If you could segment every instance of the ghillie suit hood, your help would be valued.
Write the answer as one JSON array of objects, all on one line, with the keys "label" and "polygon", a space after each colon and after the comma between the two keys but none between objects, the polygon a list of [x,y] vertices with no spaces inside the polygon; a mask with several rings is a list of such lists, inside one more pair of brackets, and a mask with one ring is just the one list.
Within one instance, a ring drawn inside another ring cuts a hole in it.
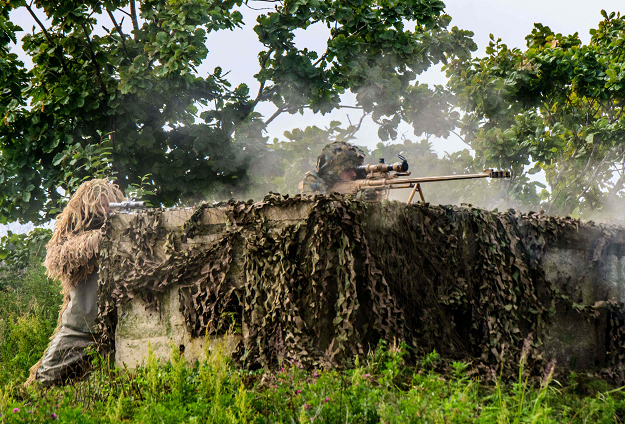
[{"label": "ghillie suit hood", "polygon": [[97,268],[97,256],[102,235],[99,231],[108,213],[102,203],[117,202],[124,200],[124,196],[117,186],[110,183],[104,179],[95,179],[83,183],[73,195],[64,210],[57,219],[52,237],[47,246],[47,255],[44,263],[49,277],[61,280],[65,294],[72,287],[92,273]]},{"label": "ghillie suit hood", "polygon": [[[64,300],[60,310],[56,329],[49,340],[53,340],[62,326],[62,316],[70,301],[70,290],[83,281],[97,269],[98,263],[97,259],[99,252],[102,235],[101,228],[107,216],[107,210],[102,203],[118,202],[123,201],[125,197],[118,187],[105,179],[95,179],[83,183],[72,196],[64,210],[57,218],[52,236],[46,247],[47,253],[44,265],[50,278],[61,280]],[[30,375],[25,384],[29,385],[35,380],[37,371],[40,367],[43,359],[48,351],[49,345],[40,361],[30,369]]]}]

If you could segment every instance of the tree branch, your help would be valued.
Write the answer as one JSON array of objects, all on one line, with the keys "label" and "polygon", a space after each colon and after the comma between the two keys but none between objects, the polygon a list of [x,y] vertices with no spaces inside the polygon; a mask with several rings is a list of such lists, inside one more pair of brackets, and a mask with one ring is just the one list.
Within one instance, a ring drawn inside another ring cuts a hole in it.
[{"label": "tree branch", "polygon": [[[338,104],[337,109],[352,109],[359,110],[363,110],[365,109],[361,106],[340,105],[339,105]],[[302,107],[305,108],[310,108],[309,104]]]},{"label": "tree branch", "polygon": [[369,115],[369,113],[363,110],[363,113],[359,120],[358,124],[355,127],[351,122],[351,118],[350,120],[349,115],[347,115],[348,121],[350,124],[350,126],[354,128],[351,132],[347,134],[347,139],[351,139],[360,129],[362,124],[365,117]]},{"label": "tree branch", "polygon": [[466,142],[464,138],[459,135],[458,133],[453,130],[450,130],[450,132],[458,137],[468,148],[472,149],[471,145]]},{"label": "tree branch", "polygon": [[[137,16],[135,1],[131,0],[130,3],[131,13],[130,15],[132,20],[133,30],[137,32],[139,28]],[[136,36],[135,34],[135,38],[136,40]]]},{"label": "tree branch", "polygon": [[107,9],[107,12],[121,38],[123,48],[128,58],[129,58],[129,54],[126,47],[125,42],[125,37],[120,26],[117,22],[114,16],[111,11]]},{"label": "tree branch", "polygon": [[100,72],[99,66],[96,59],[92,44],[84,22],[81,25],[85,35],[90,52],[92,63],[94,67],[97,76],[103,92],[108,98],[108,93]]},{"label": "tree branch", "polygon": [[[327,57],[328,53],[327,50],[317,61],[313,63],[314,68],[315,67],[322,61]],[[353,33],[347,37],[346,36],[346,40],[358,34],[361,30],[365,28],[365,25],[363,25],[359,28]],[[330,38],[330,41],[334,40],[340,33],[341,32],[337,30],[334,35]]]},{"label": "tree branch", "polygon": [[274,8],[266,7],[260,8],[256,8],[249,6],[248,1],[245,1],[243,4],[248,8],[252,10],[258,11],[265,10],[274,10]]},{"label": "tree branch", "polygon": [[26,4],[26,7],[28,11],[33,18],[41,29],[49,43],[53,44],[53,41],[51,37],[42,23],[36,15],[32,9],[32,5],[33,3],[32,0],[30,4]]},{"label": "tree branch", "polygon": [[600,171],[601,167],[606,161],[606,158],[607,160],[609,153],[614,149],[611,149],[610,152],[606,153],[606,154],[603,159],[596,168],[595,170],[589,179],[587,179],[587,187],[577,196],[576,200],[579,202],[582,196],[590,189],[592,184],[597,176],[598,172]]},{"label": "tree branch", "polygon": [[[58,48],[60,46],[56,46],[52,38],[43,24],[36,15],[33,10],[32,7],[34,0],[32,0],[30,4],[25,4],[27,9],[29,13],[36,22],[41,29],[44,35],[50,44],[54,45]],[[62,50],[61,49],[60,59],[61,65],[65,74],[67,74],[67,70]]]},{"label": "tree branch", "polygon": [[582,102],[582,108],[583,106],[586,112],[586,121],[585,125],[588,126],[590,122],[590,112],[593,106],[593,104],[595,101],[595,99],[590,99],[592,100],[585,105],[583,101]]},{"label": "tree branch", "polygon": [[[566,185],[563,189],[559,190],[556,196],[551,203],[547,211],[548,215],[556,201],[562,192],[570,187],[574,184],[578,183],[585,175],[591,163],[596,149],[598,145],[596,143],[591,152],[587,163],[582,172],[578,174],[577,178],[576,178],[570,183]],[[559,174],[556,184],[558,182],[564,170],[562,170]]]},{"label": "tree branch", "polygon": [[111,139],[113,152],[115,151],[116,147],[116,117],[115,115],[111,115],[109,120],[109,124],[110,138]]},{"label": "tree branch", "polygon": [[[260,100],[265,86],[266,80],[265,80],[261,82],[257,95],[252,105],[251,110],[253,111],[256,106]],[[273,48],[269,49],[261,64],[261,71],[265,69],[268,60],[269,60],[270,56],[273,52]]]},{"label": "tree branch", "polygon": [[[288,108],[284,107],[280,108],[264,123],[264,127],[266,127],[282,113],[285,112],[294,112],[301,108],[310,109],[310,105],[301,105],[303,106]],[[349,109],[364,110],[364,108],[359,106],[337,105],[337,109],[343,108],[345,109]]]},{"label": "tree branch", "polygon": [[605,203],[608,204],[612,202],[616,198],[619,191],[625,187],[625,174],[620,176],[611,190],[609,190],[607,198]]},{"label": "tree branch", "polygon": [[283,112],[287,110],[286,108],[279,108],[268,120],[264,122],[264,126],[265,128],[274,120]]}]

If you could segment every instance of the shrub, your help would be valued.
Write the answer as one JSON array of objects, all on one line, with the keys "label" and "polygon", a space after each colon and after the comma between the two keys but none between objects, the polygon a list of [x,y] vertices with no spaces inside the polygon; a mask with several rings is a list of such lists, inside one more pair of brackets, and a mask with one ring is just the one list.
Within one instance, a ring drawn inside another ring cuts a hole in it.
[{"label": "shrub", "polygon": [[49,337],[55,328],[62,299],[60,284],[47,278],[42,263],[45,253],[45,246],[50,236],[50,230],[35,229],[30,234],[10,234],[0,239],[0,314],[3,318],[0,322],[0,387],[13,383],[20,383],[27,377],[29,368],[38,361],[47,346]]}]

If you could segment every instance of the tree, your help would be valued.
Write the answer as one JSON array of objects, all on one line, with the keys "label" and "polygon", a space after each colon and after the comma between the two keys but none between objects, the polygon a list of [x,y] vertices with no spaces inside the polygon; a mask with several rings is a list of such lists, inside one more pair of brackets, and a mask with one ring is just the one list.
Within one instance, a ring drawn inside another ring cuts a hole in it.
[{"label": "tree", "polygon": [[[527,37],[527,50],[511,49],[492,37],[485,57],[470,60],[458,59],[451,62],[447,69],[450,80],[449,87],[457,97],[458,104],[465,112],[461,125],[462,133],[484,163],[513,169],[515,178],[508,195],[528,205],[538,206],[539,202],[549,213],[572,214],[591,217],[614,210],[616,205],[625,206],[625,117],[623,113],[625,102],[625,18],[602,11],[604,19],[596,30],[591,30],[591,42],[583,46],[576,33],[567,37],[553,32],[539,23]],[[529,175],[544,171],[550,189],[539,183],[529,181]],[[536,185],[545,188],[536,195]]]},{"label": "tree", "polygon": [[[222,191],[231,193],[248,182],[246,170],[251,160],[270,154],[262,131],[281,113],[300,113],[307,108],[323,114],[341,106],[339,96],[349,90],[356,93],[356,105],[379,122],[381,138],[395,137],[397,124],[402,120],[412,123],[417,134],[425,132],[444,136],[457,118],[444,94],[413,81],[430,66],[453,57],[466,57],[475,47],[468,32],[448,27],[451,18],[443,13],[444,4],[437,0],[289,0],[274,3],[274,9],[259,17],[254,28],[265,49],[258,54],[260,90],[252,95],[245,83],[233,88],[220,67],[208,75],[198,75],[197,68],[208,55],[207,36],[213,31],[230,30],[244,24],[238,10],[243,0],[145,0],[136,4],[134,0],[64,2],[11,0],[0,3],[0,88],[3,94],[0,100],[0,223],[17,219],[39,221],[53,217],[60,197],[59,187],[68,192],[95,169],[113,171],[121,188],[140,183],[141,177],[151,173],[156,193],[153,203],[169,206],[191,196],[210,196]],[[26,8],[34,20],[33,31],[21,39],[22,48],[31,56],[35,66],[28,70],[8,48],[19,29],[8,20],[8,13],[17,7]],[[330,30],[326,51],[319,58],[315,52],[295,48],[294,33],[316,23],[324,23]],[[264,101],[275,104],[275,113],[265,118],[254,110]],[[121,17],[132,20],[132,32],[124,33]],[[102,163],[102,152],[110,152],[110,166]],[[443,118],[436,122],[431,117],[449,118],[450,127]],[[48,20],[37,18],[41,10]],[[97,35],[99,27],[106,35]]]}]

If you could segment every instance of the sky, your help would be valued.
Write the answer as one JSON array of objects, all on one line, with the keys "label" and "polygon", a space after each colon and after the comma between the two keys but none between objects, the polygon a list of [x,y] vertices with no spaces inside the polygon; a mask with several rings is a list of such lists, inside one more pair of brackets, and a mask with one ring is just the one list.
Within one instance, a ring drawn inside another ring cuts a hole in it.
[{"label": "sky", "polygon": [[[575,0],[526,0],[522,1],[500,0],[447,0],[446,11],[452,18],[451,25],[474,32],[474,40],[478,46],[477,56],[483,56],[491,33],[510,47],[525,48],[525,36],[530,33],[536,22],[549,26],[555,33],[570,34],[577,32],[584,44],[590,40],[589,30],[596,27],[602,19],[600,10],[615,11],[625,7],[622,1],[606,0],[585,1]],[[253,74],[259,71],[255,56],[261,46],[250,26],[258,12],[243,8],[244,19],[249,25],[244,29],[214,34],[208,43],[209,57],[203,65],[207,71],[218,65],[230,71],[229,77],[233,84],[247,81],[252,91],[259,86],[253,83]],[[292,128],[313,125],[324,127],[331,120],[346,122],[346,115],[351,116],[352,122],[357,122],[360,116],[359,111],[347,111],[343,109],[324,116],[307,113],[303,115],[282,115],[274,121],[269,129],[270,135],[278,136]],[[295,43],[300,48],[305,47],[317,51],[325,47],[328,32],[327,28],[318,25],[296,34]],[[356,143],[373,148],[379,141],[377,137],[377,126],[370,120],[366,120],[362,129],[357,136]],[[434,140],[434,148],[440,153],[465,149],[466,145],[452,136],[449,140]],[[417,78],[420,82],[432,84],[445,84],[446,78],[439,65]],[[408,138],[415,139],[409,126],[405,125],[401,128]],[[269,116],[275,110],[271,107],[259,111]],[[353,96],[346,95],[344,104],[353,103]]]},{"label": "sky", "polygon": [[[474,32],[474,40],[478,46],[477,56],[483,56],[491,33],[510,47],[525,48],[525,36],[530,33],[535,22],[548,26],[555,32],[567,35],[577,32],[583,43],[590,41],[589,29],[595,28],[602,19],[600,12],[604,8],[607,12],[625,10],[625,4],[621,1],[607,0],[446,0],[446,11],[452,18],[451,25]],[[259,71],[257,56],[262,47],[252,29],[257,15],[267,11],[256,11],[244,6],[241,9],[246,25],[240,29],[210,34],[207,43],[209,56],[198,70],[201,76],[218,66],[229,73],[231,84],[247,83],[252,93],[258,89],[258,84],[252,76]],[[355,124],[360,118],[359,111],[342,109],[323,116],[307,112],[303,115],[282,114],[268,128],[269,137],[281,137],[284,131],[314,125],[324,128],[333,119],[347,124],[347,115]],[[319,51],[325,47],[329,31],[324,26],[316,25],[304,31],[297,32],[295,42],[297,46]],[[380,141],[377,137],[377,127],[370,119],[364,121],[355,143],[372,148]],[[434,149],[440,154],[460,150],[467,147],[462,141],[453,137],[446,140],[438,139],[433,140]],[[440,67],[435,67],[418,77],[419,82],[433,84],[445,84],[446,78]],[[11,20],[30,32],[34,22],[26,10],[22,8],[11,13]],[[257,111],[269,117],[276,108],[267,104]],[[416,139],[407,124],[399,128],[407,138]],[[343,104],[353,104],[355,96],[348,94],[343,97]],[[13,231],[27,231],[32,227],[15,225],[9,227]],[[30,60],[17,47],[13,50],[28,64]],[[6,235],[7,227],[0,226],[0,236]],[[249,1],[253,7],[262,7],[260,3]]]}]

